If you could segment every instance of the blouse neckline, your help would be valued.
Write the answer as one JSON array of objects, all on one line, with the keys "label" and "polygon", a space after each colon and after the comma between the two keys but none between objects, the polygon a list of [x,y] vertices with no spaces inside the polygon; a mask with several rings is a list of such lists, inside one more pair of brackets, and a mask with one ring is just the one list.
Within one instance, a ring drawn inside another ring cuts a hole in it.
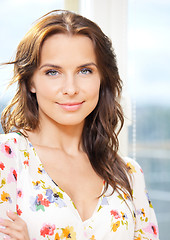
[{"label": "blouse neckline", "polygon": [[28,144],[29,148],[29,149],[31,152],[35,157],[39,166],[42,166],[42,168],[44,172],[45,176],[49,182],[49,184],[53,186],[58,188],[69,202],[71,202],[71,205],[73,209],[73,211],[75,211],[77,216],[82,223],[83,224],[84,224],[92,220],[95,216],[102,202],[104,195],[101,194],[103,193],[105,186],[105,182],[103,179],[103,185],[101,193],[95,208],[94,209],[91,216],[85,220],[83,221],[73,201],[69,195],[53,180],[45,169],[41,161],[41,160],[38,155],[36,149],[27,137],[21,136],[25,138]]}]

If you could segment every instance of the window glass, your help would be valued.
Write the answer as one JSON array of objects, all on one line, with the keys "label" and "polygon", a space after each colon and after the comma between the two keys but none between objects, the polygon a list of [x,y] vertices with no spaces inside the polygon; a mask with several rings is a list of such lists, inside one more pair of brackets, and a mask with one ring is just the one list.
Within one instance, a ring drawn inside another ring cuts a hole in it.
[{"label": "window glass", "polygon": [[143,169],[145,174],[146,182],[156,213],[160,230],[160,239],[169,240],[170,212],[170,123],[170,69],[169,65],[170,59],[170,52],[169,48],[170,38],[170,1],[162,0],[129,0],[128,39],[128,79],[130,92],[133,100],[133,115],[133,123],[129,129],[129,154],[139,162]]}]

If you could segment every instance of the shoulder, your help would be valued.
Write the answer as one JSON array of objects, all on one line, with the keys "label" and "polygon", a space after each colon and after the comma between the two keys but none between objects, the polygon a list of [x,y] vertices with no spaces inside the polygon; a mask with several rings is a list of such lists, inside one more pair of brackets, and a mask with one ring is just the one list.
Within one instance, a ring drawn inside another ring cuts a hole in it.
[{"label": "shoulder", "polygon": [[137,161],[133,160],[133,159],[128,157],[124,157],[123,159],[128,168],[130,173],[132,174],[139,173],[143,174],[143,171],[141,167]]},{"label": "shoulder", "polygon": [[128,157],[124,157],[123,159],[125,163],[128,168],[129,173],[131,177],[132,188],[134,192],[136,189],[138,192],[139,188],[140,185],[140,189],[145,189],[145,180],[143,171],[141,167],[138,162]]},{"label": "shoulder", "polygon": [[10,133],[4,134],[0,134],[0,143],[5,142],[6,142],[16,139],[16,140],[22,135],[20,133],[12,132]]},{"label": "shoulder", "polygon": [[16,156],[17,154],[17,150],[19,149],[20,143],[22,140],[23,142],[21,135],[17,133],[13,132],[13,133],[4,134],[0,134],[0,155],[4,154],[2,155],[5,157],[12,158]]}]

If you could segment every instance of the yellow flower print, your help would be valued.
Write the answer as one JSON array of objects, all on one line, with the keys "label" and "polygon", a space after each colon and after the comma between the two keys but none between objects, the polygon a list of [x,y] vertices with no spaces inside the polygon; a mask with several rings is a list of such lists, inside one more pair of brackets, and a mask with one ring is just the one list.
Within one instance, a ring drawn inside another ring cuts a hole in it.
[{"label": "yellow flower print", "polygon": [[76,232],[74,232],[74,228],[72,226],[70,227],[68,226],[65,228],[61,230],[63,231],[61,235],[61,239],[69,239],[76,240]]},{"label": "yellow flower print", "polygon": [[24,157],[28,158],[29,161],[29,155],[30,157],[29,152],[24,151]]},{"label": "yellow flower print", "polygon": [[6,184],[6,179],[4,179],[6,178],[2,179],[1,184],[4,185]]},{"label": "yellow flower print", "polygon": [[0,188],[2,188],[6,183],[6,179],[5,178],[1,180],[1,184]]},{"label": "yellow flower print", "polygon": [[91,236],[90,240],[96,240],[95,236],[93,234],[92,237]]},{"label": "yellow flower print", "polygon": [[130,174],[131,173],[135,172],[136,174],[136,170],[134,166],[129,162],[128,161],[127,166],[129,169]]},{"label": "yellow flower print", "polygon": [[9,194],[3,191],[3,193],[1,195],[1,199],[4,203],[6,201],[7,203],[8,201],[11,202],[11,198]]},{"label": "yellow flower print", "polygon": [[113,232],[116,232],[118,228],[120,225],[120,221],[115,222],[117,223],[112,223],[111,227]]}]

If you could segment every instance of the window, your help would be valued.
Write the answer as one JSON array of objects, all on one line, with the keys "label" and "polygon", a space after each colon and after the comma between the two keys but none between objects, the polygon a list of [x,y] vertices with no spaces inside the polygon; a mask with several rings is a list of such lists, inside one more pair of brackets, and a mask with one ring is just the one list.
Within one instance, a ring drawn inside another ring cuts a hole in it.
[{"label": "window", "polygon": [[134,100],[133,107],[133,124],[129,129],[129,154],[135,157],[142,167],[144,171],[147,185],[156,213],[160,230],[160,239],[169,240],[170,212],[170,122],[170,70],[169,66],[170,58],[169,46],[170,38],[170,2],[165,0],[129,0],[129,23],[128,28],[129,32],[128,69],[128,79],[130,92]]}]

